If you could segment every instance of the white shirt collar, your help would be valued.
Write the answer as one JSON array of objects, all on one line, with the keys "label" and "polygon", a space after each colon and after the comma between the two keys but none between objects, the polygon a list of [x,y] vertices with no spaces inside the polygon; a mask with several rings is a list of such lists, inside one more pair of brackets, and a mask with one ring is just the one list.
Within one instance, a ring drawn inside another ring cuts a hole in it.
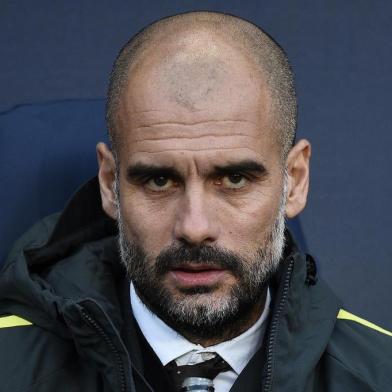
[{"label": "white shirt collar", "polygon": [[216,352],[227,362],[238,375],[245,367],[249,361],[261,345],[265,330],[265,322],[268,317],[271,299],[269,290],[268,288],[264,309],[259,319],[250,328],[240,335],[228,341],[223,342],[213,346],[205,347],[190,342],[166,324],[146,307],[136,293],[132,283],[131,282],[130,289],[131,305],[134,316],[144,336],[164,366],[170,362],[190,352]]}]

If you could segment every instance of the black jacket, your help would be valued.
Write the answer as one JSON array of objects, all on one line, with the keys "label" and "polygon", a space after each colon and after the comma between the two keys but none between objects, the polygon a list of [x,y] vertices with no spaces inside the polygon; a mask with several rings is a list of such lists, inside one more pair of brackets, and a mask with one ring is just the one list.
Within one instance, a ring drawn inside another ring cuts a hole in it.
[{"label": "black jacket", "polygon": [[[17,242],[3,268],[0,277],[0,392],[37,391],[41,392],[138,391],[165,390],[164,384],[155,375],[160,371],[145,342],[143,343],[130,311],[128,284],[118,258],[116,242],[116,226],[101,210],[97,181],[93,180],[83,187],[72,199],[62,214],[49,217],[37,224]],[[340,303],[326,285],[316,277],[314,264],[311,258],[300,253],[288,233],[284,262],[270,284],[272,292],[272,311],[263,351],[258,352],[233,387],[234,391],[295,392],[376,391],[381,392],[392,391],[392,334],[377,327],[342,310]]]}]

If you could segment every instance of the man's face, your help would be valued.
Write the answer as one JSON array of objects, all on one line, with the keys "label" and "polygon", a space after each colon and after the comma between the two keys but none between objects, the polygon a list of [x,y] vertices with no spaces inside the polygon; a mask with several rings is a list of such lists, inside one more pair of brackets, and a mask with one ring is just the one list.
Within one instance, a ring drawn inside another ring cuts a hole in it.
[{"label": "man's face", "polygon": [[118,215],[122,258],[141,297],[164,320],[190,332],[198,333],[224,325],[239,316],[246,318],[258,307],[267,278],[277,265],[283,246],[284,208],[284,177],[279,147],[272,129],[271,99],[260,75],[244,58],[223,44],[211,42],[204,50],[202,56],[194,55],[195,51],[173,51],[173,55],[157,61],[159,53],[145,58],[140,65],[134,68],[120,105],[118,122],[121,141],[118,153]]}]

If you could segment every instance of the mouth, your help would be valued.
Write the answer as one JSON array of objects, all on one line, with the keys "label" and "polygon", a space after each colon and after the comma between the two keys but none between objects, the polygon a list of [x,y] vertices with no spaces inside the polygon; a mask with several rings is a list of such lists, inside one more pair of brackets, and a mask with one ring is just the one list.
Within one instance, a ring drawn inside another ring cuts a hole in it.
[{"label": "mouth", "polygon": [[191,264],[184,264],[176,267],[169,271],[176,284],[182,287],[209,286],[217,284],[223,277],[228,271],[216,265],[211,265],[195,264],[189,263]]}]

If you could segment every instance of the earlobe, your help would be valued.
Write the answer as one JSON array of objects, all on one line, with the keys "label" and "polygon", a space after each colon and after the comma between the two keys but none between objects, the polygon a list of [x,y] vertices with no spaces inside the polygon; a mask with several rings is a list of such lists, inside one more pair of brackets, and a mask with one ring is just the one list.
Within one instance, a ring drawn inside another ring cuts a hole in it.
[{"label": "earlobe", "polygon": [[305,208],[309,186],[309,171],[311,151],[311,145],[307,140],[302,139],[291,150],[287,158],[286,164],[288,175],[288,187],[286,205],[286,216],[291,219],[297,215]]},{"label": "earlobe", "polygon": [[117,215],[116,199],[114,191],[116,165],[114,157],[112,153],[108,147],[105,143],[98,143],[96,147],[97,154],[97,158],[99,167],[98,177],[100,186],[100,191],[102,202],[102,208],[111,218],[116,219]]}]

